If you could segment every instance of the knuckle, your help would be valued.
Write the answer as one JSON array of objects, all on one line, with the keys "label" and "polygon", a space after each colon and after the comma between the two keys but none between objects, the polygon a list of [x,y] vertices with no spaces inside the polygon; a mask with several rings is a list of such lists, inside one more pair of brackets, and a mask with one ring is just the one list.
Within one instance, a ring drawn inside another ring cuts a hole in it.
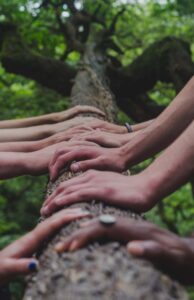
[{"label": "knuckle", "polygon": [[91,178],[92,177],[94,177],[96,172],[93,170],[88,170],[88,172],[87,170],[85,174],[87,175],[87,176]]},{"label": "knuckle", "polygon": [[106,156],[104,155],[103,154],[100,158],[100,162],[104,165],[106,165],[108,161]]},{"label": "knuckle", "polygon": [[105,194],[110,197],[112,197],[115,193],[114,188],[110,187],[106,187],[105,190]]}]

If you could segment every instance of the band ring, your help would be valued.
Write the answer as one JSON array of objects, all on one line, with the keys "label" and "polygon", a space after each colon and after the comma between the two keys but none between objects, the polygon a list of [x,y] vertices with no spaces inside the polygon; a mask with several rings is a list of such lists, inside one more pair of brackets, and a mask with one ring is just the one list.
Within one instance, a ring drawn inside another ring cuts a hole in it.
[{"label": "band ring", "polygon": [[128,123],[126,121],[125,126],[127,129],[130,134],[133,130],[132,131],[132,126]]}]

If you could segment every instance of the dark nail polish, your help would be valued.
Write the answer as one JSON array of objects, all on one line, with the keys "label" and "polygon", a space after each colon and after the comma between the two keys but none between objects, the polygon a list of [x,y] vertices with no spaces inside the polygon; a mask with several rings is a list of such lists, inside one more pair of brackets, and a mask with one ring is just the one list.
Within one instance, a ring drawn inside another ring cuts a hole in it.
[{"label": "dark nail polish", "polygon": [[34,272],[38,270],[38,264],[37,263],[32,261],[32,262],[29,263],[28,268],[31,272]]}]

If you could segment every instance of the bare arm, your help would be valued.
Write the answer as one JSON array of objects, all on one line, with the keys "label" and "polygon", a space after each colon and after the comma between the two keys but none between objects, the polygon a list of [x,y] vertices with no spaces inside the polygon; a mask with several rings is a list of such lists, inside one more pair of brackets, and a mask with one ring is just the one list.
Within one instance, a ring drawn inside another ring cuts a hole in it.
[{"label": "bare arm", "polygon": [[50,124],[37,126],[28,127],[26,128],[0,129],[0,142],[7,142],[26,141],[34,141],[43,139],[51,136],[55,134],[66,130],[79,125],[87,125],[89,121],[95,120],[95,118],[89,117],[75,117],[75,118],[62,122],[54,124]]},{"label": "bare arm", "polygon": [[0,129],[11,128],[22,128],[40,125],[47,124],[52,124],[64,121],[74,117],[78,114],[82,113],[86,113],[90,112],[91,113],[96,113],[102,116],[105,114],[98,109],[94,107],[88,106],[76,106],[65,111],[47,114],[38,116],[20,119],[0,121]]},{"label": "bare arm", "polygon": [[[15,177],[23,175],[29,175],[36,176],[44,174],[48,172],[48,166],[51,159],[56,151],[59,147],[64,147],[68,145],[75,146],[79,146],[79,142],[75,142],[63,142],[54,144],[37,151],[30,152],[26,153],[22,152],[0,152],[0,179],[6,179]],[[87,145],[91,146],[96,144],[85,141],[84,143],[82,140],[81,145]]]},{"label": "bare arm", "polygon": [[[100,172],[91,170],[64,183],[47,199],[42,208],[41,213],[46,215],[59,208],[60,206],[73,204],[82,201],[90,201],[93,199],[103,201],[106,203],[132,209],[136,211],[143,212],[147,211],[153,207],[157,202],[173,192],[193,177],[194,171],[194,120],[181,135],[145,170],[139,174],[131,176],[124,176],[116,173],[106,172]],[[75,171],[83,170],[83,162],[72,164],[71,169]],[[51,178],[56,177],[55,168],[57,164],[53,161],[51,168]],[[114,164],[115,167],[121,158],[117,154],[109,165]],[[65,160],[68,156],[69,161],[73,161],[78,154],[72,156],[65,153]],[[106,162],[108,157],[108,151],[107,157],[101,156],[105,166],[104,169],[107,168]],[[98,168],[98,160],[94,159],[90,161]],[[87,157],[87,151],[84,156]],[[88,161],[85,161],[88,167]],[[89,151],[92,151],[91,146]],[[109,154],[110,157],[110,149]]]},{"label": "bare arm", "polygon": [[[136,135],[131,139],[129,134],[130,141],[122,146],[118,148],[107,149],[107,148],[96,149],[87,147],[62,149],[58,152],[52,160],[50,167],[51,179],[55,179],[60,169],[66,164],[68,160],[78,162],[71,166],[71,170],[75,172],[91,169],[122,171],[154,155],[168,146],[181,134],[194,119],[194,76],[192,78],[171,104],[167,107],[165,111],[146,128],[132,134]],[[103,135],[92,141],[108,146],[102,141]],[[115,146],[112,142],[111,145]],[[125,133],[121,131],[120,133]]]},{"label": "bare arm", "polygon": [[147,128],[143,130],[132,140],[127,144],[123,146],[124,155],[128,156],[127,161],[127,165],[130,166],[140,162],[164,149],[177,138],[194,119],[194,76],[185,87],[177,96],[159,117],[154,120]]}]

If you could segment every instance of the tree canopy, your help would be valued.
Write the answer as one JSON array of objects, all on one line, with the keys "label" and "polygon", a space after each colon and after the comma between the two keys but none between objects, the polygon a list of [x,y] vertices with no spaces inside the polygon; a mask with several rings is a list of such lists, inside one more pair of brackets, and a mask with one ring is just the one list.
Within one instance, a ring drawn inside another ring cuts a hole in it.
[{"label": "tree canopy", "polygon": [[[119,109],[118,118],[121,123],[127,120],[131,122],[142,121],[157,116],[174,97],[193,73],[194,37],[194,4],[192,0],[98,0],[94,1],[88,0],[19,0],[8,1],[1,0],[0,15],[0,89],[1,120],[24,117],[58,111],[67,108],[70,104],[70,93],[73,80],[80,66],[79,62],[85,45],[89,37],[89,31],[91,27],[97,32],[103,32],[103,45],[109,60],[106,72],[111,87],[115,95]],[[1,206],[0,217],[1,247],[31,228],[37,220],[41,198],[42,188],[48,179],[44,176],[39,180],[29,177],[0,182],[1,190],[0,200]],[[191,185],[187,184],[183,188],[166,199],[150,212],[146,217],[178,233],[183,234],[189,233],[193,228],[194,222],[192,218],[194,211]],[[149,161],[133,168],[133,172],[145,167]]]}]

